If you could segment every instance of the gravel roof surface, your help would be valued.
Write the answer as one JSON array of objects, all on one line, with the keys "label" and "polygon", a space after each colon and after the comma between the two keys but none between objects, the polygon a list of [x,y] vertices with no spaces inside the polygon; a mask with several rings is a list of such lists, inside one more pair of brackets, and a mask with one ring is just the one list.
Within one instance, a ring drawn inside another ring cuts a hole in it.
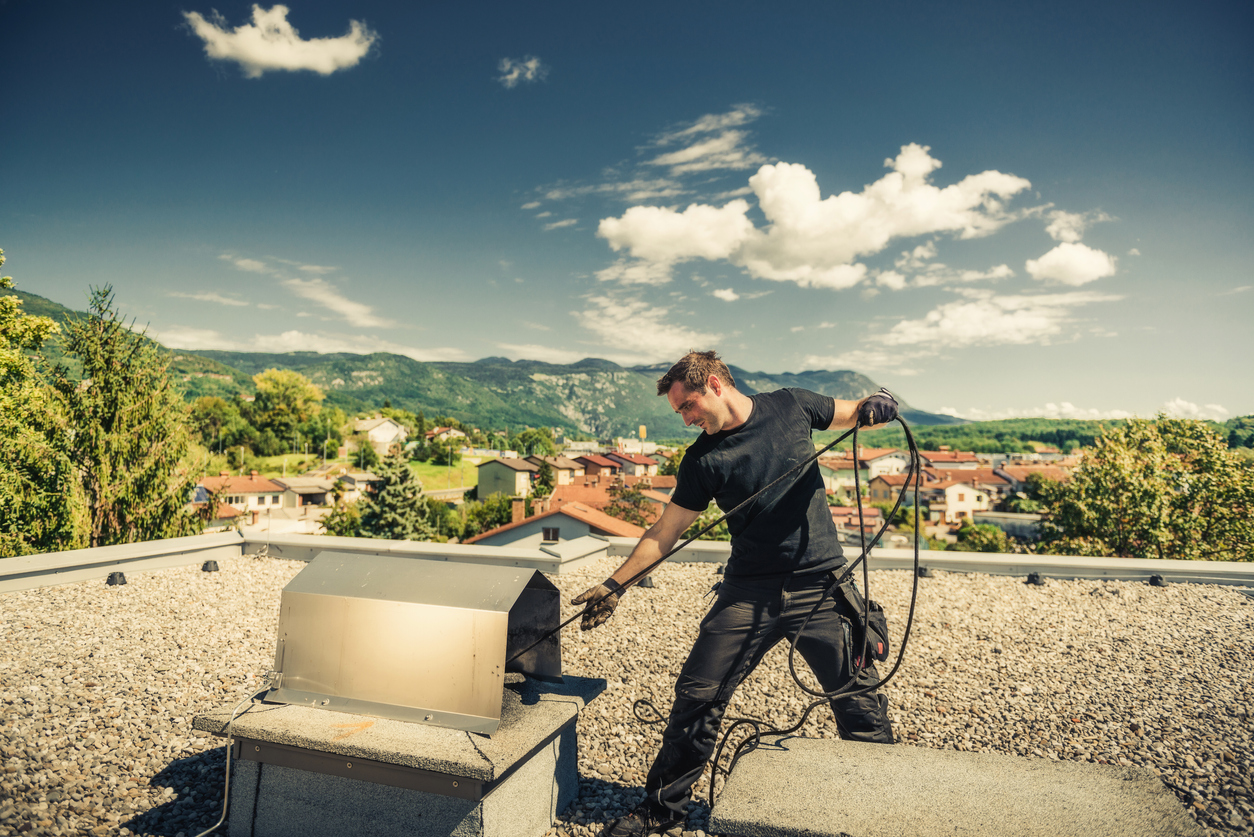
[{"label": "gravel roof surface", "polygon": [[[1221,586],[1052,581],[1038,588],[1014,578],[940,573],[920,581],[919,608],[904,664],[886,689],[899,746],[986,750],[1028,757],[1139,764],[1155,769],[1198,821],[1227,833],[1254,833],[1254,749],[1247,710],[1254,695],[1254,600]],[[147,834],[191,837],[216,822],[221,809],[223,755],[220,743],[190,730],[194,714],[233,705],[255,688],[272,662],[280,590],[304,563],[248,557],[220,562],[221,573],[201,573],[197,567],[129,575],[125,587],[89,582],[0,595],[0,834]],[[565,671],[609,680],[609,689],[580,717],[580,797],[554,830],[572,837],[597,834],[603,823],[634,806],[660,736],[660,727],[641,724],[632,715],[632,701],[649,697],[665,713],[675,678],[709,601],[704,595],[717,578],[712,564],[680,564],[655,571],[655,589],[632,589],[608,624],[588,634],[569,627],[563,637]],[[787,727],[806,703],[786,674],[785,648],[776,648],[738,692],[728,713]],[[872,572],[871,595],[885,606],[898,641],[911,591],[909,572]],[[552,578],[568,598],[608,575],[615,563],[606,559],[579,572]],[[706,824],[708,775],[698,785],[687,828],[698,835]],[[829,710],[813,713],[802,734],[837,737]]]}]

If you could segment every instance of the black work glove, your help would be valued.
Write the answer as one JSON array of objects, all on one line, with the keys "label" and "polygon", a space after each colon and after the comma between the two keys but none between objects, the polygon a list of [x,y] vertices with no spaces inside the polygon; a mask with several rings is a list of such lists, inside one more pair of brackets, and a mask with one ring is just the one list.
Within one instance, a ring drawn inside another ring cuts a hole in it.
[{"label": "black work glove", "polygon": [[869,426],[883,424],[890,422],[898,417],[898,405],[895,399],[886,389],[881,388],[878,392],[868,397],[859,405],[857,415],[857,422],[859,426]]},{"label": "black work glove", "polygon": [[590,588],[572,600],[572,604],[580,604],[589,603],[583,614],[580,628],[585,631],[595,628],[607,621],[614,611],[624,591],[623,587],[611,578],[602,583]]}]

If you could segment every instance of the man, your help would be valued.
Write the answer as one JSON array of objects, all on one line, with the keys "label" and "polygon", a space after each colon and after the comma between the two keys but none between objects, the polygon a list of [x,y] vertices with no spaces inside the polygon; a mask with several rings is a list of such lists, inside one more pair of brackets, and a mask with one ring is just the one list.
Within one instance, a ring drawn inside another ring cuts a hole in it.
[{"label": "man", "polygon": [[[816,462],[728,519],[732,550],[720,588],[675,686],[676,696],[659,753],[646,778],[646,798],[633,812],[608,825],[602,837],[635,837],[661,833],[683,823],[692,788],[713,751],[724,711],[735,689],[777,642],[793,638],[845,561],[827,504],[824,486]],[[623,595],[625,583],[667,553],[713,499],[723,511],[733,508],[814,453],[811,430],[880,426],[897,417],[897,402],[884,390],[860,401],[839,400],[796,388],[748,396],[739,392],[726,365],[712,352],[690,352],[657,381],[658,390],[687,424],[705,431],[681,459],[675,492],[659,520],[645,534],[626,561],[604,582],[575,597],[574,604],[588,603],[580,626],[587,631],[607,621]],[[826,692],[849,683],[866,648],[850,652],[845,624],[859,625],[862,614],[841,596],[834,596],[811,620],[796,646]],[[831,700],[841,738],[892,744],[886,697],[872,693]],[[879,681],[876,669],[868,663],[860,672],[856,689]]]}]

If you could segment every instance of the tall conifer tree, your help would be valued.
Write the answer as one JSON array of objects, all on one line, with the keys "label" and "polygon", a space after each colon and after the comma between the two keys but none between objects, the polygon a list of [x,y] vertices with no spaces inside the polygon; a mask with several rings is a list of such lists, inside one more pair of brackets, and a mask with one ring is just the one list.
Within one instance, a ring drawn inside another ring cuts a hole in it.
[{"label": "tall conifer tree", "polygon": [[169,361],[159,347],[141,333],[134,332],[115,309],[112,287],[92,288],[87,318],[70,323],[63,349],[82,364],[82,380],[71,377],[66,367],[57,368],[53,382],[67,427],[68,453],[77,470],[87,506],[89,547],[153,540],[199,532],[200,522],[185,510],[195,481],[194,475],[178,470],[189,446],[188,408],[174,388],[167,373]]}]

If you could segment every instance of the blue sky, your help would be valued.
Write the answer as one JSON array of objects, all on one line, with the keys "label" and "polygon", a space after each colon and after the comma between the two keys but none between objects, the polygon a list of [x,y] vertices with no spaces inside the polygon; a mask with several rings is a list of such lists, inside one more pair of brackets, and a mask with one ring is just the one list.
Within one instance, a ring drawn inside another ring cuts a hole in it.
[{"label": "blue sky", "polygon": [[423,360],[469,360],[494,355],[564,362],[595,355],[627,364],[672,359],[690,347],[717,347],[731,363],[757,371],[852,368],[899,392],[917,407],[977,418],[1038,415],[1085,418],[1168,412],[1216,418],[1254,413],[1254,275],[1252,6],[1248,3],[493,3],[293,2],[286,6],[152,2],[97,4],[1,0],[0,243],[18,287],[81,308],[89,285],[112,283],[121,307],[170,347],[252,350],[395,351]]}]

